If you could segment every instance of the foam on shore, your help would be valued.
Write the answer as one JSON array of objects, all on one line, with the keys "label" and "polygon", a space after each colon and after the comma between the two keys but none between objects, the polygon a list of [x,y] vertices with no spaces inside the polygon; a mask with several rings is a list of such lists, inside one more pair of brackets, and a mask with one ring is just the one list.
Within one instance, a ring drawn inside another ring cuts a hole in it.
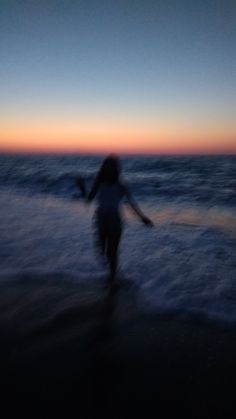
[{"label": "foam on shore", "polygon": [[[145,310],[155,313],[165,313],[174,312],[186,315],[205,317],[220,322],[236,324],[236,287],[235,283],[236,271],[235,257],[236,245],[235,221],[234,215],[215,209],[200,211],[175,207],[146,210],[155,220],[155,229],[146,229],[132,215],[126,216],[125,227],[121,244],[120,255],[121,278],[138,289]],[[106,275],[106,267],[96,255],[93,242],[92,216],[93,209],[78,201],[70,201],[49,197],[31,197],[6,191],[1,193],[0,200],[1,237],[0,250],[1,271],[0,280],[14,280],[27,274],[34,282],[37,278],[60,277],[65,279],[72,278],[79,283],[84,279],[88,282],[104,283]]]}]

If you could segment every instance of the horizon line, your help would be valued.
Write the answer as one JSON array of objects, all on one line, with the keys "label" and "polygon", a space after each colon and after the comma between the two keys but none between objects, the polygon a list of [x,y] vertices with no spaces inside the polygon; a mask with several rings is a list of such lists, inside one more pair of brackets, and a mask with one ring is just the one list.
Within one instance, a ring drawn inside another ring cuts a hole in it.
[{"label": "horizon line", "polygon": [[187,156],[191,157],[204,156],[236,156],[236,151],[221,151],[193,152],[186,151],[186,152],[181,151],[179,152],[163,152],[149,151],[145,152],[141,151],[130,151],[126,152],[110,150],[104,151],[90,151],[92,150],[84,151],[77,151],[55,150],[0,150],[0,155],[22,155],[29,156],[33,155],[44,156],[60,155],[69,156],[102,156],[112,154],[123,156],[134,156],[147,157],[158,156],[162,157],[167,156]]}]

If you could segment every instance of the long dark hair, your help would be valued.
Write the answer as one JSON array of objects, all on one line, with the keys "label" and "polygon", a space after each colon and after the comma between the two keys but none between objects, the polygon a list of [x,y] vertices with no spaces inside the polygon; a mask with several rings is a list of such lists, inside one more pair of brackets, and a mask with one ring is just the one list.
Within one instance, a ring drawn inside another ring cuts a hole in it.
[{"label": "long dark hair", "polygon": [[119,158],[116,155],[112,154],[107,157],[104,160],[101,166],[97,175],[97,180],[98,184],[103,183],[114,183],[119,182],[120,175],[121,171],[121,167]]}]

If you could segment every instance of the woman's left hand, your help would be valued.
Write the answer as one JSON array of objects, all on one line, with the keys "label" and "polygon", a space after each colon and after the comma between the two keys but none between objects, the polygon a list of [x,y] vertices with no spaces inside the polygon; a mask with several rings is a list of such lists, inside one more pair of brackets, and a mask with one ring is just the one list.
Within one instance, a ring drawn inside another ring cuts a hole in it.
[{"label": "woman's left hand", "polygon": [[142,218],[142,222],[146,225],[150,227],[152,227],[155,225],[153,223],[148,217],[144,216]]}]

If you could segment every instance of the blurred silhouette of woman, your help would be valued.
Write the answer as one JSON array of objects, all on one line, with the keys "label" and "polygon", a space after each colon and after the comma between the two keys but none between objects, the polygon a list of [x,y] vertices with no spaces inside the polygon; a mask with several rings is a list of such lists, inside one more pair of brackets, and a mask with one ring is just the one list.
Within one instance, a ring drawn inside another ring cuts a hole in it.
[{"label": "blurred silhouette of woman", "polygon": [[84,198],[90,203],[96,196],[97,204],[97,208],[95,214],[95,225],[97,236],[97,241],[101,254],[106,256],[109,266],[110,271],[109,280],[111,284],[113,283],[117,272],[118,252],[118,248],[122,232],[122,222],[120,212],[120,205],[123,198],[126,198],[131,207],[140,219],[145,225],[152,226],[152,221],[142,213],[137,204],[132,197],[128,187],[122,181],[120,178],[121,169],[120,162],[117,156],[113,155],[109,155],[103,162],[98,172],[90,192],[87,194],[84,182],[80,177],[77,181],[77,185],[80,189]]}]

